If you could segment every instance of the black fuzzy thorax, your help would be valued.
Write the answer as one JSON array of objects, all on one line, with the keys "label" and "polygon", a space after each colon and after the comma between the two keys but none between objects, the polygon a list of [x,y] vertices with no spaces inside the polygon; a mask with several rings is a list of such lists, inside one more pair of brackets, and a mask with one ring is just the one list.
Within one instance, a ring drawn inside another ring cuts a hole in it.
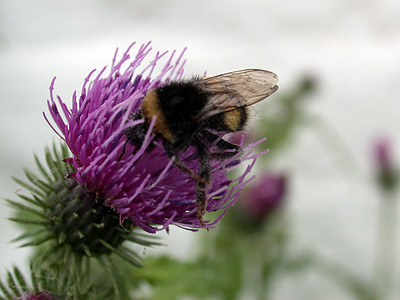
[{"label": "black fuzzy thorax", "polygon": [[195,132],[200,124],[195,123],[200,112],[207,103],[208,95],[200,90],[201,89],[191,82],[173,82],[156,89],[160,109],[164,116],[171,132],[176,136],[180,138],[184,135],[190,135]]}]

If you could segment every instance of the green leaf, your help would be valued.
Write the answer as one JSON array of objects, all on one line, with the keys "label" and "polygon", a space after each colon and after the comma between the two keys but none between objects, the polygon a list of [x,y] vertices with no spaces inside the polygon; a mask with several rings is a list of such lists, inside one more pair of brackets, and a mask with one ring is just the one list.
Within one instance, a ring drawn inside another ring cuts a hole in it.
[{"label": "green leaf", "polygon": [[71,247],[65,247],[65,251],[63,256],[63,260],[61,260],[65,263],[69,262],[73,254],[72,251]]},{"label": "green leaf", "polygon": [[53,160],[53,156],[52,155],[48,149],[47,148],[45,153],[47,165],[48,165],[51,173],[53,175],[54,181],[55,183],[59,178],[63,178],[65,175],[66,171],[67,170],[60,165],[61,164],[65,164],[62,162]]},{"label": "green leaf", "polygon": [[[38,281],[37,276],[36,278],[36,273],[34,271],[31,271],[31,277],[32,285],[34,290],[37,291],[39,290]],[[30,268],[32,270],[33,270],[33,267],[31,263]]]},{"label": "green leaf", "polygon": [[121,246],[117,249],[116,254],[122,258],[127,260],[133,265],[140,268],[144,266],[143,265],[141,259],[138,254],[134,251],[124,246]]},{"label": "green leaf", "polygon": [[67,157],[62,154],[60,157],[60,150],[61,150],[61,153],[64,153],[67,148],[66,144],[64,143],[60,143],[59,148],[61,149],[59,149],[57,149],[56,143],[52,143],[52,145],[53,157],[57,160],[55,161],[61,162]]},{"label": "green leaf", "polygon": [[83,244],[82,247],[86,255],[90,257],[92,256],[91,252],[89,248],[86,244]]},{"label": "green leaf", "polygon": [[39,211],[34,208],[30,207],[14,201],[12,200],[6,199],[6,200],[11,206],[17,210],[22,210],[20,211],[28,212],[35,215],[40,217],[41,218],[46,219],[47,217],[46,215]]},{"label": "green leaf", "polygon": [[104,246],[120,257],[137,267],[142,267],[142,264],[140,259],[137,254],[133,251],[127,248],[122,246],[117,249],[113,247],[105,241],[103,239],[99,239],[99,242]]},{"label": "green leaf", "polygon": [[11,177],[13,180],[21,186],[34,194],[35,194],[41,197],[41,198],[45,198],[45,195],[39,190],[35,188],[29,184],[17,178],[13,177]]},{"label": "green leaf", "polygon": [[105,247],[112,251],[115,251],[115,248],[113,247],[105,241],[103,239],[99,239],[99,242]]},{"label": "green leaf", "polygon": [[40,229],[34,231],[30,231],[22,234],[11,240],[11,242],[16,242],[27,239],[28,238],[36,236],[46,232],[48,231],[44,228],[40,228]]},{"label": "green leaf", "polygon": [[7,299],[12,299],[13,297],[9,291],[0,279],[0,289],[4,295],[5,295]]},{"label": "green leaf", "polygon": [[20,295],[22,294],[18,287],[18,286],[13,277],[11,273],[12,272],[7,272],[7,282],[8,286],[12,291],[14,294],[15,295]]},{"label": "green leaf", "polygon": [[62,156],[63,161],[64,159],[69,157],[70,153],[68,149],[68,147],[66,143],[60,143],[60,145]]},{"label": "green leaf", "polygon": [[49,175],[48,176],[48,171],[44,168],[39,159],[37,155],[35,153],[34,155],[34,159],[36,164],[39,169],[40,173],[44,176],[49,183],[53,183],[53,181]]},{"label": "green leaf", "polygon": [[41,180],[35,175],[27,169],[24,168],[23,170],[25,175],[29,180],[30,182],[40,189],[46,194],[47,194],[49,190],[52,191],[54,191],[52,185],[48,184]]},{"label": "green leaf", "polygon": [[26,291],[28,290],[28,286],[22,274],[18,268],[14,266],[13,270],[14,272],[14,274],[22,291]]},{"label": "green leaf", "polygon": [[47,286],[48,284],[48,271],[43,269],[40,269],[39,273],[40,275],[38,279],[38,281],[40,289],[42,289],[42,288]]},{"label": "green leaf", "polygon": [[55,238],[53,233],[48,233],[44,235],[40,237],[39,237],[32,241],[24,244],[18,247],[20,247],[35,246],[41,245],[42,244],[50,240]]},{"label": "green leaf", "polygon": [[46,225],[49,223],[46,221],[35,220],[20,218],[7,218],[8,220],[19,223],[23,224],[34,225]]},{"label": "green leaf", "polygon": [[32,204],[32,205],[41,207],[42,209],[47,208],[50,206],[35,195],[32,195],[33,199],[21,194],[17,194],[18,197],[27,202]]},{"label": "green leaf", "polygon": [[[127,240],[134,243],[148,247],[157,246],[161,246],[166,244],[163,244],[165,243],[153,241],[159,238],[155,237],[154,237],[143,235],[138,234],[138,233],[133,232],[125,238]],[[140,237],[141,235],[142,237],[142,238]]]}]

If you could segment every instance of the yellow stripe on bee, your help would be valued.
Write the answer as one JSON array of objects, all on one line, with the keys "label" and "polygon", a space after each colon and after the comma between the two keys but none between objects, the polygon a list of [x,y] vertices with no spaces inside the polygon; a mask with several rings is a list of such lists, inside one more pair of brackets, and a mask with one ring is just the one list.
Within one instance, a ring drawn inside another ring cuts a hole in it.
[{"label": "yellow stripe on bee", "polygon": [[158,98],[156,93],[154,89],[148,92],[143,100],[141,107],[142,114],[146,121],[149,123],[152,121],[153,117],[157,117],[155,122],[153,131],[159,134],[166,139],[172,143],[175,141],[175,137],[172,134],[167,123],[163,114],[158,104]]},{"label": "yellow stripe on bee", "polygon": [[231,131],[237,131],[240,125],[241,121],[241,111],[238,109],[234,109],[236,110],[227,111],[229,112],[224,113],[224,123],[227,128]]}]

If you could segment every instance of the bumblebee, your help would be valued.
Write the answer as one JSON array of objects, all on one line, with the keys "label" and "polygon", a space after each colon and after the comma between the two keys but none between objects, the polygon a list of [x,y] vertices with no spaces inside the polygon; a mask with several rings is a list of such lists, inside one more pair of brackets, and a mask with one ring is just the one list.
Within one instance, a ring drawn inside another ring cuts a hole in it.
[{"label": "bumblebee", "polygon": [[[203,218],[207,209],[207,201],[206,188],[210,181],[211,172],[210,167],[210,161],[214,159],[222,160],[230,158],[240,152],[240,147],[221,138],[219,133],[242,131],[248,120],[248,107],[264,99],[274,93],[278,88],[277,84],[278,76],[270,71],[255,69],[245,69],[211,77],[201,78],[197,77],[186,81],[176,82],[170,82],[149,91],[143,98],[139,112],[134,115],[133,119],[144,119],[144,123],[129,128],[125,130],[127,141],[139,148],[143,142],[151,122],[155,116],[154,126],[152,130],[155,135],[161,139],[167,155],[175,160],[173,164],[195,180],[196,198],[196,214],[202,226],[204,226]],[[200,164],[199,170],[195,173],[181,161],[179,153],[186,150],[189,146],[194,146],[197,151],[197,158]],[[209,147],[213,142],[219,151],[211,153]]]}]

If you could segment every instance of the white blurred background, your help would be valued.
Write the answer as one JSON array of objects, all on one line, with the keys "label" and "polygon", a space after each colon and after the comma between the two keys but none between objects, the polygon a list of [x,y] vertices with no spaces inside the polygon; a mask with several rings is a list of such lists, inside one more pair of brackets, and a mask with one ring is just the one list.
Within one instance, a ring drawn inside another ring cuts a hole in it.
[{"label": "white blurred background", "polygon": [[[41,156],[43,147],[57,138],[42,118],[42,111],[46,110],[50,81],[56,75],[56,92],[68,103],[74,90],[80,91],[84,78],[92,69],[110,65],[116,47],[123,51],[134,41],[141,44],[151,40],[154,50],[180,50],[186,47],[186,75],[207,73],[211,75],[244,68],[261,68],[273,71],[280,76],[280,92],[291,91],[302,75],[309,74],[318,79],[318,89],[306,103],[308,111],[322,119],[335,131],[351,154],[350,164],[342,165],[349,160],[338,154],[343,145],[327,136],[322,138],[315,129],[305,127],[296,134],[291,148],[278,157],[275,168],[290,173],[291,192],[289,207],[296,243],[299,248],[309,247],[367,277],[371,270],[376,231],[376,216],[378,193],[372,183],[371,143],[381,133],[392,138],[397,156],[400,157],[400,2],[396,0],[331,0],[231,1],[149,0],[118,0],[56,1],[0,0],[0,140],[1,152],[0,193],[2,197],[15,199],[14,193],[18,187],[9,176],[23,178],[22,167],[34,169],[33,152]],[[285,279],[276,287],[275,299],[351,299],[328,280],[310,272],[305,275]],[[20,232],[13,224],[5,219],[10,216],[11,210],[3,204],[0,213],[0,269],[2,273],[13,264],[26,269],[27,249],[17,249],[9,241]],[[167,239],[171,245],[163,249],[178,257],[190,257],[194,235],[173,227]],[[279,95],[274,95],[268,101],[277,101]]]}]

